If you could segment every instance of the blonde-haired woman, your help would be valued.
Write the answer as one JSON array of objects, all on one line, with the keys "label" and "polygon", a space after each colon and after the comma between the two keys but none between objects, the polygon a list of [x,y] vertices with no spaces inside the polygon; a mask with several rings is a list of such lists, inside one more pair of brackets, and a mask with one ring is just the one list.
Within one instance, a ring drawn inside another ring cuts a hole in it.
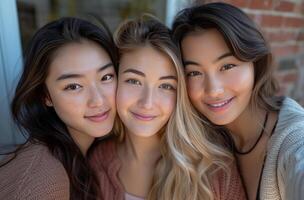
[{"label": "blonde-haired woman", "polygon": [[153,17],[142,17],[141,19],[124,22],[116,32],[115,40],[120,52],[120,62],[118,76],[117,101],[117,111],[122,123],[117,129],[115,135],[101,142],[97,147],[91,160],[97,173],[100,184],[100,198],[107,199],[162,199],[167,200],[172,199],[176,200],[221,199],[244,199],[244,194],[241,182],[234,166],[232,157],[218,139],[214,139],[217,133],[208,127],[204,127],[192,108],[187,96],[186,87],[180,60],[180,54],[178,49],[172,41],[169,29]]}]

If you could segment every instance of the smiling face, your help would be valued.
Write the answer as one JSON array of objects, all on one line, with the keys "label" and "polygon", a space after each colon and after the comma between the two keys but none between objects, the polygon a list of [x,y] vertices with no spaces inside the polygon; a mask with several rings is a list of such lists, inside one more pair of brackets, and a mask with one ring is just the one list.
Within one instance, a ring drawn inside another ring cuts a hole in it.
[{"label": "smiling face", "polygon": [[174,66],[169,57],[157,50],[148,46],[143,47],[139,47],[131,51],[123,53],[120,61],[118,85],[117,92],[117,111],[126,129],[128,134],[134,134],[138,136],[145,137],[153,136],[159,132],[162,127],[166,124],[170,117],[176,104],[176,98],[177,76]]},{"label": "smiling face", "polygon": [[226,125],[234,122],[243,112],[248,107],[251,97],[252,91],[254,84],[254,68],[252,62],[243,62],[234,57],[225,42],[221,34],[216,29],[209,29],[207,30],[190,34],[183,39],[181,45],[185,67],[185,71],[187,78],[187,84],[189,96],[193,104],[196,108],[199,111],[211,121],[218,125]]},{"label": "smiling face", "polygon": [[[46,104],[54,108],[58,116],[66,125],[69,132],[74,139],[79,140],[82,138],[93,138],[103,136],[111,131],[114,121],[116,109],[115,104],[116,87],[117,83],[115,71],[110,58],[106,51],[97,44],[84,40],[80,42],[68,44],[57,51],[51,64],[49,69],[49,73],[46,80],[46,85],[49,96],[46,100]],[[77,141],[81,143],[83,141]]]}]

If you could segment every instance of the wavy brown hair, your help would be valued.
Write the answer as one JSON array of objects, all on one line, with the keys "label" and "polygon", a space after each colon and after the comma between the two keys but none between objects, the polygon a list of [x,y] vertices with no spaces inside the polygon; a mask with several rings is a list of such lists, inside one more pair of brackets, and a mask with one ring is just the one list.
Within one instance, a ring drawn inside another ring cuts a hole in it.
[{"label": "wavy brown hair", "polygon": [[[26,143],[40,143],[47,146],[53,156],[57,158],[65,168],[70,180],[70,195],[71,199],[96,199],[94,186],[97,182],[87,162],[87,158],[83,156],[79,148],[72,138],[68,131],[66,126],[56,113],[53,107],[47,107],[45,104],[45,99],[47,95],[47,90],[45,84],[51,62],[56,58],[56,52],[64,46],[73,43],[79,43],[83,40],[88,40],[96,43],[108,53],[112,61],[114,66],[117,66],[117,51],[111,35],[106,27],[102,25],[98,26],[84,20],[75,18],[62,18],[44,26],[37,31],[31,40],[28,47],[25,52],[24,59],[23,71],[15,92],[11,107],[13,117],[20,130],[27,138]],[[14,153],[16,154],[22,148],[18,148]]]}]

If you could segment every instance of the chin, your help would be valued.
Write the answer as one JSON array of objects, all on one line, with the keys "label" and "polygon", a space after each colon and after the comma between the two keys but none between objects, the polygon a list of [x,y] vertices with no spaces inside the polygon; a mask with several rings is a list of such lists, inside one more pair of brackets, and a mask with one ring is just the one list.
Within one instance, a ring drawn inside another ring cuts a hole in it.
[{"label": "chin", "polygon": [[[149,132],[135,131],[131,133],[137,136],[137,137],[148,138],[153,136],[157,134],[158,133],[153,131]],[[139,133],[140,134],[135,134],[135,133]]]},{"label": "chin", "polygon": [[223,118],[219,119],[211,118],[208,117],[208,118],[212,123],[216,125],[223,126],[228,124],[232,122],[232,120],[227,118]]}]

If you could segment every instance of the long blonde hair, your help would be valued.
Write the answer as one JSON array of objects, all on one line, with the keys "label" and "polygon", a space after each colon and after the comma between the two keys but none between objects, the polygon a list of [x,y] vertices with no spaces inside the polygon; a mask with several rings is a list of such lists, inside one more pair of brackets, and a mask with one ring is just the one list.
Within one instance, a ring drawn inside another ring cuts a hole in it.
[{"label": "long blonde hair", "polygon": [[[158,161],[154,176],[151,190],[147,197],[148,199],[169,200],[167,199],[182,200],[214,199],[214,195],[211,188],[212,183],[211,174],[221,168],[228,169],[230,164],[226,161],[232,160],[232,155],[223,146],[217,132],[205,122],[202,122],[195,110],[191,105],[187,93],[180,53],[177,47],[172,40],[170,30],[163,24],[153,17],[146,15],[138,19],[126,21],[119,27],[114,36],[114,40],[119,50],[120,55],[124,53],[147,45],[157,50],[166,54],[172,61],[176,70],[178,79],[176,108],[173,112],[167,124],[161,137],[161,150],[162,158]],[[124,137],[124,132],[122,124],[118,122],[116,133],[122,141]]]}]

